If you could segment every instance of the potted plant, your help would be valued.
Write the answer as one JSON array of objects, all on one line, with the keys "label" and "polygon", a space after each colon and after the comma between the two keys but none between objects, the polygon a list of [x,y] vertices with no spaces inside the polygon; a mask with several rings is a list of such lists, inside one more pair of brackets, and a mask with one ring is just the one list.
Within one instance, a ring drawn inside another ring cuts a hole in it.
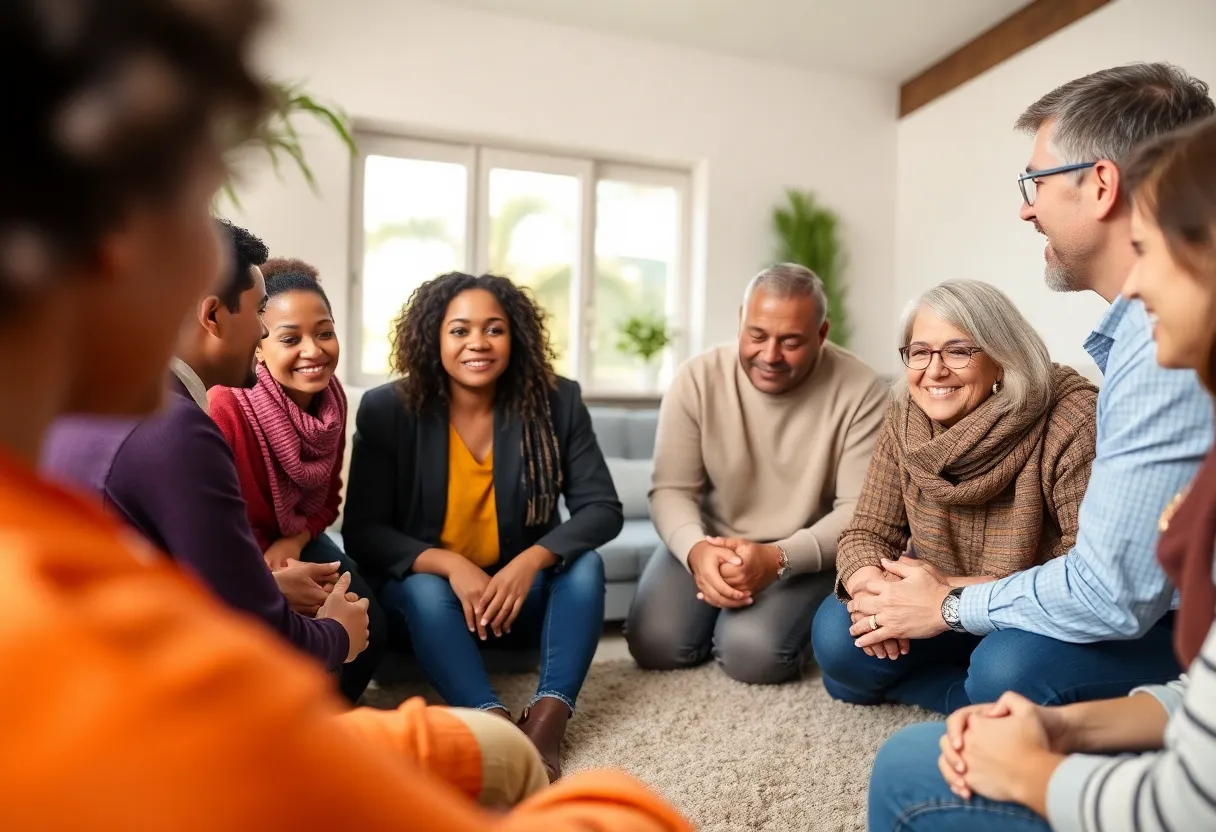
[{"label": "potted plant", "polygon": [[[315,177],[305,157],[300,136],[293,121],[296,115],[305,114],[317,119],[346,146],[353,157],[357,152],[349,118],[342,110],[321,103],[300,85],[271,81],[267,85],[270,91],[272,105],[267,117],[246,149],[250,147],[267,152],[276,175],[280,173],[281,156],[285,155],[293,162],[315,194],[319,192]],[[240,205],[233,183],[230,179],[224,184],[222,192],[236,207]]]},{"label": "potted plant", "polygon": [[773,211],[773,227],[778,239],[776,262],[786,262],[800,264],[815,272],[823,282],[828,306],[829,340],[841,346],[847,346],[851,332],[845,302],[847,291],[843,274],[848,261],[839,234],[839,218],[834,212],[820,205],[812,192],[801,192],[793,188],[786,190],[787,202]]},{"label": "potted plant", "polygon": [[673,334],[666,319],[656,315],[643,314],[631,316],[620,324],[618,328],[619,337],[617,345],[618,351],[629,356],[634,356],[641,359],[640,378],[642,389],[646,392],[657,392],[660,361],[656,360],[671,342]]}]

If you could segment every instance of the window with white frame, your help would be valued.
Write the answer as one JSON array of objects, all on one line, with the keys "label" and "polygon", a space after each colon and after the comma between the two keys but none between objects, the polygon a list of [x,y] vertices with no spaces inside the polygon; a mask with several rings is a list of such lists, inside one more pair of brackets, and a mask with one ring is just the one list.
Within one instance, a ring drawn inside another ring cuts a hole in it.
[{"label": "window with white frame", "polygon": [[[355,175],[352,247],[352,330],[357,384],[370,385],[388,378],[391,328],[405,301],[422,282],[449,271],[501,274],[530,289],[547,314],[559,374],[578,379],[586,391],[601,394],[654,394],[681,357],[682,332],[687,330],[689,172],[490,147],[361,134]],[[619,349],[622,326],[632,317],[665,319],[677,338],[649,364]]]}]

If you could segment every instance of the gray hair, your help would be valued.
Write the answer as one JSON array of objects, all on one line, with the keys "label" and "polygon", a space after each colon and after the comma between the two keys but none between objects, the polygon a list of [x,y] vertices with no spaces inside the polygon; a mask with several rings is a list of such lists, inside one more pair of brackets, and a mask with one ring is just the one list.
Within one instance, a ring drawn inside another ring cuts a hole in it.
[{"label": "gray hair", "polygon": [[[1045,95],[1025,110],[1016,122],[1015,129],[1034,135],[1048,120],[1054,120],[1051,148],[1062,164],[1084,163],[1106,158],[1121,165],[1136,147],[1147,140],[1215,113],[1216,107],[1209,95],[1209,85],[1168,63],[1135,63],[1099,71],[1064,84]],[[1085,172],[1076,173],[1078,180]]]},{"label": "gray hair", "polygon": [[810,269],[796,263],[780,263],[765,269],[754,276],[748,283],[743,296],[743,305],[745,310],[753,293],[759,288],[778,298],[801,297],[810,297],[815,305],[816,313],[815,327],[821,326],[828,316],[828,304],[822,280]]},{"label": "gray hair", "polygon": [[[1000,413],[1028,410],[1036,414],[1043,412],[1049,404],[1053,367],[1049,352],[1042,338],[1007,296],[993,285],[975,280],[959,279],[944,282],[931,288],[909,303],[903,314],[901,323],[902,345],[908,345],[917,313],[923,309],[931,311],[944,321],[967,334],[1003,371],[1002,387],[996,406]],[[894,392],[895,399],[906,401],[908,394],[907,382],[896,381]]]}]

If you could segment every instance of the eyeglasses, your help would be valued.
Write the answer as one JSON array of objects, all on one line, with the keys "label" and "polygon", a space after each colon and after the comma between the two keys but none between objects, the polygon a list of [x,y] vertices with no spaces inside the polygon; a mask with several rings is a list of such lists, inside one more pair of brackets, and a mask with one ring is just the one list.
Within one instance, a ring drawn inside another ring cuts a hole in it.
[{"label": "eyeglasses", "polygon": [[1026,205],[1033,206],[1036,196],[1036,179],[1063,173],[1091,168],[1095,166],[1097,162],[1088,162],[1084,163],[1077,163],[1041,170],[1028,171],[1018,175],[1018,184]]},{"label": "eyeglasses", "polygon": [[943,363],[948,369],[959,370],[966,368],[971,362],[974,354],[983,352],[983,348],[964,346],[952,346],[937,350],[932,350],[925,346],[906,346],[899,349],[899,353],[907,368],[915,370],[923,370],[929,367],[935,354],[940,355]]}]

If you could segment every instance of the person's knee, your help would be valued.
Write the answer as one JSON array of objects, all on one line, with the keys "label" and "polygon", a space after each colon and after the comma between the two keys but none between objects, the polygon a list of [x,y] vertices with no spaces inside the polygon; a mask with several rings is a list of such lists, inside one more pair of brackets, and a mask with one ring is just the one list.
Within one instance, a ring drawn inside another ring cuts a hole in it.
[{"label": "person's knee", "polygon": [[693,643],[681,621],[670,610],[649,602],[639,596],[631,607],[624,628],[624,635],[629,652],[640,668],[647,670],[671,670],[692,667],[706,661],[709,651],[709,644],[702,645]]},{"label": "person's knee", "polygon": [[584,553],[574,560],[572,564],[565,571],[566,582],[570,589],[581,595],[594,596],[602,596],[605,591],[606,580],[603,560],[599,553],[593,550]]},{"label": "person's knee", "polygon": [[714,639],[714,654],[723,671],[734,680],[749,684],[779,684],[800,676],[806,653],[800,644],[783,648],[778,642],[777,635],[755,621],[736,618],[717,628]]},{"label": "person's knee", "polygon": [[402,580],[393,582],[382,592],[381,599],[384,604],[395,609],[407,618],[424,617],[442,612],[454,599],[449,583],[439,576],[427,574],[413,574]]},{"label": "person's knee", "polygon": [[822,602],[813,620],[811,636],[814,659],[824,674],[835,677],[839,673],[847,671],[850,665],[855,663],[858,656],[865,655],[854,645],[854,637],[849,634],[850,618],[844,605],[835,597],[831,595]]},{"label": "person's knee", "polygon": [[484,710],[453,708],[444,711],[465,725],[476,741],[481,762],[481,774],[478,791],[472,795],[482,805],[492,807],[511,807],[548,786],[549,782],[541,755],[528,737],[508,720]]},{"label": "person's knee", "polygon": [[1055,695],[1048,682],[1043,659],[1042,646],[1030,643],[1043,638],[1015,630],[1005,630],[986,635],[972,653],[965,688],[969,700],[973,703],[993,702],[1007,691],[1014,691],[1040,704],[1054,704]]},{"label": "person's knee", "polygon": [[882,701],[883,694],[891,682],[890,671],[897,669],[879,665],[877,660],[867,655],[855,645],[855,639],[849,632],[851,620],[846,608],[834,597],[828,597],[822,602],[813,622],[811,637],[814,660],[821,670],[825,688],[832,698],[853,704],[874,704]]},{"label": "person's knee", "polygon": [[946,788],[936,763],[940,753],[940,741],[944,731],[944,723],[932,722],[908,725],[890,737],[880,748],[875,758],[870,777],[868,800],[868,828],[876,830],[891,830],[895,828],[895,821],[917,802],[922,802]]}]

